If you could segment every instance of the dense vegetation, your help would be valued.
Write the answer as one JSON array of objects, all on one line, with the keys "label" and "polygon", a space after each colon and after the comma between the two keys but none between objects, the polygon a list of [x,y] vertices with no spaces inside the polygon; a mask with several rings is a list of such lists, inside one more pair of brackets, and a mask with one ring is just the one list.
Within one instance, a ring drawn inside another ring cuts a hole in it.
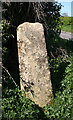
[{"label": "dense vegetation", "polygon": [[[3,59],[3,67],[4,65],[3,74],[3,93],[2,110],[3,114],[2,115],[2,119],[5,120],[31,120],[29,119],[36,120],[72,120],[73,118],[73,94],[72,96],[73,88],[73,42],[71,39],[70,41],[62,39],[59,36],[53,29],[54,29],[55,31],[56,27],[55,25],[59,26],[59,21],[56,21],[55,17],[56,15],[57,19],[60,15],[59,15],[59,11],[61,6],[57,6],[57,4],[49,3],[49,5],[50,9],[47,10],[52,11],[52,15],[50,11],[47,20],[49,19],[53,22],[51,23],[46,24],[48,25],[50,29],[48,29],[49,33],[48,35],[46,32],[46,43],[48,55],[48,59],[51,73],[51,78],[53,90],[54,97],[50,104],[47,104],[45,107],[41,108],[39,106],[35,105],[35,103],[30,100],[25,96],[23,96],[19,86],[19,75],[17,50],[16,31],[17,26],[21,23],[27,21],[31,22],[35,22],[34,15],[33,13],[30,19],[29,12],[30,11],[31,13],[33,7],[32,7],[34,5],[31,4],[21,3],[17,3],[5,4],[4,2],[3,7],[3,8],[7,9],[3,14],[4,18],[2,21],[2,25],[3,35],[2,33],[3,41],[3,49],[2,53]],[[30,10],[26,8],[29,8],[28,6],[31,6],[30,8],[32,8]],[[37,7],[38,6],[39,8],[39,5],[33,4]],[[23,16],[23,12],[25,13],[29,13],[24,15]],[[23,11],[25,4],[27,5]],[[39,21],[38,17],[37,16],[37,21]],[[12,12],[15,10],[16,13]],[[51,24],[52,27],[50,27],[50,24]],[[56,10],[57,12],[58,14],[56,14]],[[53,13],[55,13],[55,16],[54,15]],[[17,6],[18,8],[18,9],[16,8]],[[42,21],[41,21],[42,23],[44,22]],[[26,18],[27,15],[27,20]],[[19,13],[20,11],[20,15]]]}]

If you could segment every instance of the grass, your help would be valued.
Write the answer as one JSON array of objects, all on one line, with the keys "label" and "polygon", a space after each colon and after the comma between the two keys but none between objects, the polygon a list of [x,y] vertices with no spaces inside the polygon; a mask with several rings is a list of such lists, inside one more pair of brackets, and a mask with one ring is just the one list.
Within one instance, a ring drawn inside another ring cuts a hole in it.
[{"label": "grass", "polygon": [[63,25],[61,30],[64,31],[73,33],[73,25]]}]

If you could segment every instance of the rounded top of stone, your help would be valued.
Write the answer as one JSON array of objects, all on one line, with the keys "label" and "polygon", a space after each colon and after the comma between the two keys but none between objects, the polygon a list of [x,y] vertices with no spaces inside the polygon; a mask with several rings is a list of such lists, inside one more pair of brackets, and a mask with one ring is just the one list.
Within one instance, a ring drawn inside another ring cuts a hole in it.
[{"label": "rounded top of stone", "polygon": [[30,26],[31,28],[31,26],[39,28],[39,27],[43,27],[43,25],[42,24],[38,22],[33,23],[27,22],[25,22],[21,24],[17,27],[17,31],[19,28],[22,28],[26,26]]}]

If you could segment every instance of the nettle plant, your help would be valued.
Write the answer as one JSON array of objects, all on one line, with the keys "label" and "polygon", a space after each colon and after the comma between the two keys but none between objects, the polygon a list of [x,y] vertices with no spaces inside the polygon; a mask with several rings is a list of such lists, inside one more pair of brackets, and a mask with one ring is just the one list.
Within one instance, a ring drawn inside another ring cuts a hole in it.
[{"label": "nettle plant", "polygon": [[14,90],[8,89],[7,88],[5,92],[6,96],[7,97],[4,97],[5,95],[3,97],[2,105],[3,119],[14,120],[23,119],[27,119],[28,120],[30,117],[30,119],[34,119],[35,120],[40,119],[40,118],[43,113],[40,112],[40,108],[36,105],[35,104],[34,102],[33,102],[27,98],[23,96],[21,90],[20,91],[19,87],[15,88]]},{"label": "nettle plant", "polygon": [[46,115],[48,119],[53,120],[53,119],[56,120],[65,120],[63,119],[72,120],[73,118],[73,99],[72,101],[73,97],[73,93],[72,95],[73,91],[73,55],[66,61],[70,64],[66,67],[65,74],[65,76],[62,82],[61,81],[61,86],[60,91],[56,93],[56,96],[52,104],[53,105],[48,105],[44,108],[45,110],[44,109],[45,115]]}]

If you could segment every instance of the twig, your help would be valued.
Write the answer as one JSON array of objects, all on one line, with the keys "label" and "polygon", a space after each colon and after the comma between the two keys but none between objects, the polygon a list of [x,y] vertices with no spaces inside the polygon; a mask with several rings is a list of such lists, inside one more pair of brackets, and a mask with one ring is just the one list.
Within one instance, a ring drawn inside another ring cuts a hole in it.
[{"label": "twig", "polygon": [[7,69],[0,63],[0,65],[7,73],[12,80],[16,87],[17,87],[17,85],[13,78]]}]

